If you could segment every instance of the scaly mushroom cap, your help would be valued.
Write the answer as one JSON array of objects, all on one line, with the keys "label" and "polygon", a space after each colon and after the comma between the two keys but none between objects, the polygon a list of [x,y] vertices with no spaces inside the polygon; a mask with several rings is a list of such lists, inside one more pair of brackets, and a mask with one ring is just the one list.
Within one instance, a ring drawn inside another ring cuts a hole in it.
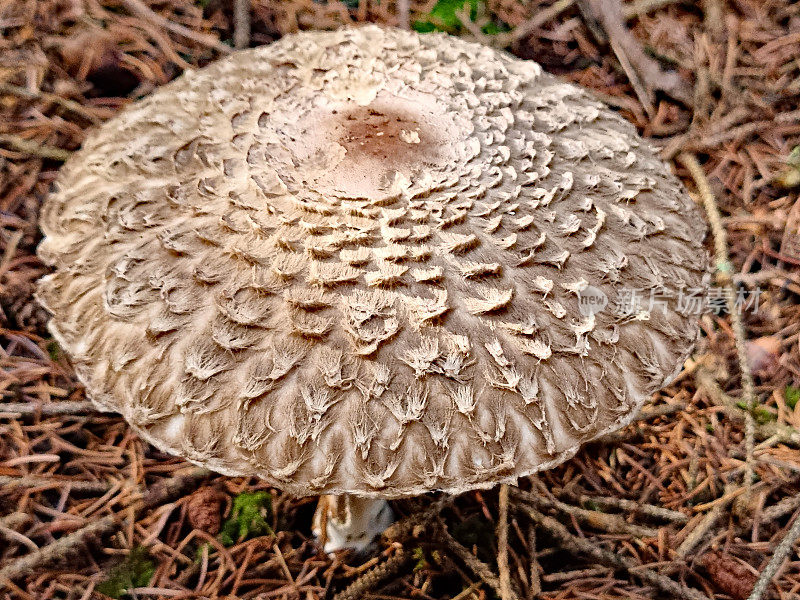
[{"label": "scaly mushroom cap", "polygon": [[54,316],[49,329],[71,358],[88,394],[100,408],[121,413],[142,436],[160,448],[227,475],[256,475],[293,494],[346,493],[393,497],[439,489],[456,492],[512,480],[567,460],[582,443],[627,424],[645,400],[678,372],[697,338],[696,318],[679,313],[673,301],[648,312],[646,304],[629,315],[578,310],[582,290],[602,291],[615,306],[629,290],[700,288],[707,269],[703,221],[682,187],[629,123],[581,89],[542,72],[539,65],[451,37],[368,27],[292,35],[268,46],[238,53],[183,76],[121,112],[97,131],[65,166],[43,210],[41,257],[56,270],[40,283],[39,297]]}]

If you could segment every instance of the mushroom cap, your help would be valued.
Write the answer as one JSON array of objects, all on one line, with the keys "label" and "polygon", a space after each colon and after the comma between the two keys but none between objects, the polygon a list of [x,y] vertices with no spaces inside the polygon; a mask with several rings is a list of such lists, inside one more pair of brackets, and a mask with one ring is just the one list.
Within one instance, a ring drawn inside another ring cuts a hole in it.
[{"label": "mushroom cap", "polygon": [[[671,301],[648,304],[650,290],[700,290],[708,280],[704,221],[680,184],[632,125],[582,89],[543,72],[540,66],[458,38],[369,27],[291,35],[265,47],[239,52],[200,70],[188,72],[105,123],[65,165],[42,211],[40,255],[55,271],[41,280],[37,295],[53,316],[49,329],[73,361],[77,375],[98,408],[121,413],[141,436],[159,448],[224,474],[257,476],[295,495],[339,493],[390,497],[491,487],[553,466],[571,457],[583,443],[628,424],[646,399],[676,376],[698,337],[697,318]],[[604,311],[581,310],[587,292],[610,300]],[[630,290],[638,290],[642,302],[629,313],[617,310]]]}]

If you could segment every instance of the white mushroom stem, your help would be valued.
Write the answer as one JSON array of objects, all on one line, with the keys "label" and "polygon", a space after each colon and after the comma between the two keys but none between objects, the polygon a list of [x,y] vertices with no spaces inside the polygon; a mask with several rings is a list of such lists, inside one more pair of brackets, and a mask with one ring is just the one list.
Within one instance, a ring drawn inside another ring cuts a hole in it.
[{"label": "white mushroom stem", "polygon": [[341,549],[350,548],[361,551],[367,548],[375,538],[383,532],[394,520],[394,514],[385,499],[366,498],[349,495],[322,495],[313,520],[313,532],[318,538],[322,538],[322,530],[325,526],[325,538],[324,551],[330,553]]}]

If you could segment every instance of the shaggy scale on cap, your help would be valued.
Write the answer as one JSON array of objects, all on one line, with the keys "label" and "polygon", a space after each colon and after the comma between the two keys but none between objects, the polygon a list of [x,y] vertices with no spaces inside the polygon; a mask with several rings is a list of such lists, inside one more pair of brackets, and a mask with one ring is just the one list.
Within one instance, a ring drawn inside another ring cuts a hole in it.
[{"label": "shaggy scale on cap", "polygon": [[628,423],[644,401],[678,372],[697,338],[696,319],[677,312],[675,302],[626,316],[607,310],[584,316],[578,306],[580,292],[592,285],[616,304],[626,289],[701,287],[707,268],[703,221],[678,181],[628,123],[585,91],[547,74],[536,64],[445,35],[421,35],[373,27],[292,35],[268,46],[238,53],[183,76],[126,109],[99,129],[65,166],[43,210],[41,257],[56,269],[40,283],[39,298],[53,315],[49,330],[71,357],[88,394],[101,409],[120,412],[142,436],[160,448],[228,475],[256,475],[293,494],[347,493],[388,497],[488,487],[556,465],[573,455],[581,444]]}]

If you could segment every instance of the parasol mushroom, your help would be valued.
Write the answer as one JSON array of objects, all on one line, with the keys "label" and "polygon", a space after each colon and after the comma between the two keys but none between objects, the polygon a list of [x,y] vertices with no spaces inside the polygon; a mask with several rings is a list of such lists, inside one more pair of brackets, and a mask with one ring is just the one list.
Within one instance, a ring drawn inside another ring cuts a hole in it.
[{"label": "parasol mushroom", "polygon": [[[140,435],[158,448],[230,476],[256,476],[294,495],[328,495],[327,548],[364,545],[392,518],[384,500],[439,490],[452,493],[509,482],[565,461],[584,443],[629,423],[645,400],[677,374],[699,335],[695,315],[677,305],[685,291],[703,288],[707,272],[704,223],[682,186],[631,125],[584,90],[543,72],[540,66],[457,38],[369,27],[290,35],[269,46],[243,51],[183,76],[127,108],[96,131],[65,165],[42,211],[40,257],[55,270],[39,282],[38,298],[53,315],[49,330],[71,358],[89,397],[103,410],[120,412]],[[652,302],[654,289],[667,299]]]}]

